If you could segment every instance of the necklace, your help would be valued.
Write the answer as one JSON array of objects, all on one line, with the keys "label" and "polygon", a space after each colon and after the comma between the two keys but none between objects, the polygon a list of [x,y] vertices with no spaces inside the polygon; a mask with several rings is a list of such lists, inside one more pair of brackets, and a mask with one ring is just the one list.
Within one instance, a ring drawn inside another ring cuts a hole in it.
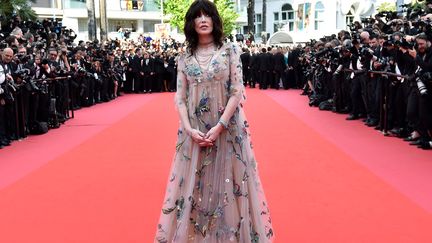
[{"label": "necklace", "polygon": [[202,69],[206,69],[206,67],[208,68],[216,50],[215,45],[214,47],[213,43],[209,43],[204,47],[198,48],[194,54],[194,56],[199,65]]}]

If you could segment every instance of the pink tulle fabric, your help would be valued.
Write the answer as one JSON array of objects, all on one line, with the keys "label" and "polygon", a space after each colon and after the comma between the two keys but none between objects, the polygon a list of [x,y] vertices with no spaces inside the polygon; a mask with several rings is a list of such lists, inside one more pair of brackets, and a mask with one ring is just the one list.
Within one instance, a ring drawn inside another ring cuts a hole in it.
[{"label": "pink tulle fabric", "polygon": [[257,166],[250,137],[249,126],[243,110],[244,91],[239,47],[231,43],[227,43],[215,51],[211,58],[207,67],[201,67],[198,63],[197,58],[189,53],[185,53],[179,58],[178,69],[178,89],[176,95],[177,105],[186,104],[190,121],[192,128],[196,128],[205,133],[212,127],[217,124],[229,99],[235,99],[238,104],[236,111],[228,123],[228,129],[223,131],[215,142],[215,146],[202,148],[192,140],[180,123],[176,149],[168,182],[167,189],[155,238],[156,243],[197,243],[258,242],[263,243],[272,242],[274,237],[269,209],[258,174]]}]

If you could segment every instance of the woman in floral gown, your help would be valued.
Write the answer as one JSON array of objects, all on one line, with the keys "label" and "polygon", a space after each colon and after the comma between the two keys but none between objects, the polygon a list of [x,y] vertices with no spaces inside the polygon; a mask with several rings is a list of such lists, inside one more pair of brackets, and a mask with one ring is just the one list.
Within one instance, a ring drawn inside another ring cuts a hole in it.
[{"label": "woman in floral gown", "polygon": [[273,233],[269,211],[257,170],[257,164],[252,149],[248,124],[242,106],[244,96],[239,47],[231,43],[223,43],[222,21],[214,4],[207,0],[196,0],[188,10],[184,27],[188,49],[178,60],[178,86],[175,99],[180,118],[176,151],[170,174],[165,198],[154,242],[162,243],[175,242],[180,243],[193,242],[197,243],[254,242],[273,242]]}]

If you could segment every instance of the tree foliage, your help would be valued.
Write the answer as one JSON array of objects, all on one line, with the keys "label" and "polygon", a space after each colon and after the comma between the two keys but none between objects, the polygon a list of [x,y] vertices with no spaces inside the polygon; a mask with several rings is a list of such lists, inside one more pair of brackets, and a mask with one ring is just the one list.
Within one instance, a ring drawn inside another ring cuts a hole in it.
[{"label": "tree foliage", "polygon": [[237,24],[236,25],[236,21],[239,16],[239,14],[234,10],[235,6],[234,2],[230,0],[215,0],[215,3],[220,14],[223,22],[223,30],[226,35],[228,35],[233,32],[236,28]]},{"label": "tree foliage", "polygon": [[187,11],[193,0],[167,0],[163,2],[164,6],[164,15],[167,15],[169,20],[170,25],[178,28],[180,32],[183,32],[185,17]]},{"label": "tree foliage", "polygon": [[391,12],[396,11],[396,3],[394,2],[384,2],[380,4],[377,9],[378,12]]},{"label": "tree foliage", "polygon": [[31,7],[30,2],[35,2],[35,0],[28,1],[26,0],[0,0],[0,16],[4,17],[6,19],[11,19],[14,15],[18,16],[23,20],[36,20],[37,16],[35,12]]},{"label": "tree foliage", "polygon": [[[164,14],[168,16],[169,21],[170,25],[174,27],[178,27],[179,31],[183,32],[184,23],[185,19],[185,15],[190,5],[192,4],[193,0],[167,0],[163,2],[164,6]],[[218,10],[223,22],[224,33],[227,35],[231,33],[236,27],[236,21],[239,15],[235,12],[234,7],[234,3],[230,0],[215,0],[214,2]]]}]

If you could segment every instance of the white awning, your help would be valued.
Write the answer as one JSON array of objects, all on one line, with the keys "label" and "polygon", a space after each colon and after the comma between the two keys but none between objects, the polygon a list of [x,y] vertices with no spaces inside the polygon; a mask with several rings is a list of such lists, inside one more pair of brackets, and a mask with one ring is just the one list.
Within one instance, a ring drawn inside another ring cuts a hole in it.
[{"label": "white awning", "polygon": [[282,45],[293,44],[293,39],[290,34],[284,31],[280,31],[275,33],[269,38],[268,43],[268,45]]}]

